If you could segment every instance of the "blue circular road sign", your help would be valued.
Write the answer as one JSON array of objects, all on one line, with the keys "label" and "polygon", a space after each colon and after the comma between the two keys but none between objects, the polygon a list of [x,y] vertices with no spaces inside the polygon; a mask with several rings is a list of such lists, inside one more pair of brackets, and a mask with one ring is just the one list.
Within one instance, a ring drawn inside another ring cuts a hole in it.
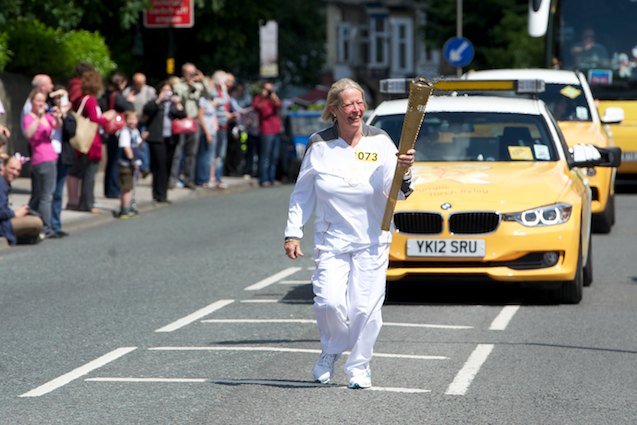
[{"label": "blue circular road sign", "polygon": [[467,39],[463,37],[454,37],[447,40],[444,45],[443,50],[445,60],[453,66],[462,67],[468,65],[472,60],[474,56],[474,48],[471,42]]}]

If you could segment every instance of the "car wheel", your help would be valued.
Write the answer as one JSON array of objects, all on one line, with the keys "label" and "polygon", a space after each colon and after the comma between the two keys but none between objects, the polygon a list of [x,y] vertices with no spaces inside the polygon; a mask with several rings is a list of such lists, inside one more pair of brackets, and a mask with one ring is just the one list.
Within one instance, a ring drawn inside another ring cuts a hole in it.
[{"label": "car wheel", "polygon": [[593,256],[592,241],[592,237],[589,241],[587,260],[583,272],[583,286],[586,287],[590,286],[593,282]]},{"label": "car wheel", "polygon": [[578,258],[576,274],[573,280],[564,282],[562,283],[558,293],[559,301],[565,304],[579,304],[582,298],[583,288],[583,272],[581,250],[581,241],[578,253]]},{"label": "car wheel", "polygon": [[593,233],[606,234],[610,233],[615,220],[615,207],[614,196],[609,196],[606,206],[605,210],[600,213],[592,215],[592,229]]}]

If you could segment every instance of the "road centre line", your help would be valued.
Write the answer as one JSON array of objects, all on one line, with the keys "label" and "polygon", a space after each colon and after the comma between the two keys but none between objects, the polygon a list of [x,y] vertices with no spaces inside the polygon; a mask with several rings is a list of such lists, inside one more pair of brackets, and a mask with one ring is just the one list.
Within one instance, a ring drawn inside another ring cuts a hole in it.
[{"label": "road centre line", "polygon": [[240,300],[240,303],[277,303],[281,300],[277,299],[248,299],[244,300]]},{"label": "road centre line", "polygon": [[[156,347],[149,347],[148,351],[237,351],[270,352],[308,353],[315,354],[320,354],[321,350],[315,349],[307,349],[280,347],[275,347],[255,346],[251,347],[241,346],[160,346]],[[384,353],[378,353],[374,352],[373,357],[406,359],[427,360],[448,360],[448,357],[440,356],[416,355]],[[349,351],[342,354],[348,355]]]},{"label": "road centre line", "polygon": [[[237,380],[213,380],[205,378],[141,378],[125,377],[121,378],[115,377],[97,377],[95,378],[88,378],[84,381],[95,382],[110,382],[133,383],[205,383],[209,382],[214,384],[223,385],[259,385],[279,387],[318,388],[330,388],[347,389],[346,385],[328,385],[311,382],[290,381],[280,380],[247,380],[243,379]],[[367,391],[374,391],[418,394],[431,392],[431,390],[414,388],[386,387],[370,387]]]},{"label": "road centre line", "polygon": [[94,378],[86,378],[85,381],[96,382],[115,382],[138,383],[204,383],[209,381],[205,378],[144,378],[122,377],[96,377]]},{"label": "road centre line", "polygon": [[489,330],[505,330],[513,317],[520,308],[519,304],[512,306],[505,306],[496,317],[490,325]]},{"label": "road centre line", "polygon": [[311,284],[311,280],[282,280],[278,282],[278,284],[291,285],[307,284]]},{"label": "road centre line", "polygon": [[[283,323],[310,324],[316,324],[316,320],[310,319],[203,319],[201,323],[216,323],[239,324],[246,323],[251,324],[266,323],[279,324]],[[404,327],[425,328],[446,329],[455,330],[474,329],[470,326],[450,325],[428,324],[406,323],[390,322],[384,322],[382,326],[395,327]]]},{"label": "road centre line", "polygon": [[159,333],[164,332],[172,332],[198,320],[217,310],[218,310],[234,302],[234,300],[230,299],[222,299],[211,304],[194,312],[163,327],[154,331]]},{"label": "road centre line", "polygon": [[268,286],[277,282],[301,270],[301,267],[291,267],[283,270],[267,278],[253,284],[243,289],[249,291],[255,291],[263,289]]},{"label": "road centre line", "polygon": [[54,379],[30,391],[19,396],[20,397],[39,397],[63,386],[82,376],[111,362],[135,350],[138,347],[123,347],[112,351],[88,363]]},{"label": "road centre line", "polygon": [[[323,384],[312,382],[286,381],[284,380],[211,380],[210,382],[214,384],[229,385],[260,385],[280,387],[320,388],[328,388],[349,389],[346,385]],[[367,391],[373,391],[416,394],[429,393],[432,391],[427,389],[391,387],[381,387],[374,386],[365,390]]]},{"label": "road centre line", "polygon": [[465,395],[473,380],[492,351],[495,345],[490,344],[479,344],[469,357],[448,388],[445,394],[450,395]]}]

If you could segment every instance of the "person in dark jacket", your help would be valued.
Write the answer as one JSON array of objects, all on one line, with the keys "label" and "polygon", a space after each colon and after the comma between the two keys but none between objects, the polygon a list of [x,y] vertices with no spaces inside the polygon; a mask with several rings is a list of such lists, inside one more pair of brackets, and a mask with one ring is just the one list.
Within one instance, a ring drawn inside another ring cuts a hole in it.
[{"label": "person in dark jacket", "polygon": [[35,242],[40,240],[39,237],[43,227],[43,222],[39,216],[30,214],[29,205],[23,205],[15,209],[10,208],[9,195],[11,184],[20,175],[22,164],[21,159],[15,156],[4,159],[0,162],[0,237],[5,237],[9,245],[15,245],[19,242]]},{"label": "person in dark jacket", "polygon": [[169,178],[176,146],[178,142],[178,137],[172,134],[171,126],[172,120],[186,117],[186,112],[180,97],[174,94],[170,83],[166,81],[161,83],[158,87],[158,94],[157,98],[146,103],[143,109],[143,115],[147,130],[144,135],[150,149],[150,164],[152,176],[152,194],[155,201],[160,203],[167,202],[167,195]]},{"label": "person in dark jacket", "polygon": [[[123,96],[122,92],[126,87],[128,83],[127,77],[123,73],[117,72],[110,77],[107,89],[99,101],[99,105],[102,111],[114,110],[118,113],[122,113],[134,110],[134,105]],[[120,194],[118,167],[119,150],[117,134],[106,134],[107,155],[104,173],[104,196],[108,198],[119,198]]]}]

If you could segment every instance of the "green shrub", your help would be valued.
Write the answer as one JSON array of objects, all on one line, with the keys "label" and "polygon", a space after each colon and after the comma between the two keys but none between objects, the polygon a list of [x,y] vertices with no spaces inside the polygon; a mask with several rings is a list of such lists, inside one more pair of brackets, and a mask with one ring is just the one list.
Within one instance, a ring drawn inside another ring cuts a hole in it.
[{"label": "green shrub", "polygon": [[71,76],[77,63],[82,61],[90,63],[103,75],[107,75],[116,68],[116,64],[111,60],[109,50],[101,36],[97,32],[93,33],[81,30],[66,32],[49,27],[36,20],[17,20],[8,27],[8,46],[13,55],[7,66],[8,71],[30,75],[41,73],[46,73],[54,77],[67,78]]},{"label": "green shrub", "polygon": [[105,43],[103,37],[97,32],[92,33],[84,30],[77,30],[66,33],[62,38],[65,48],[65,69],[71,73],[79,62],[86,62],[92,64],[99,73],[106,76],[116,69],[117,65],[111,60],[109,48]]},{"label": "green shrub", "polygon": [[39,73],[47,73],[53,76],[57,76],[63,74],[63,69],[60,65],[62,61],[60,60],[63,48],[60,38],[61,32],[46,26],[38,21],[17,20],[11,24],[8,29],[9,41],[9,48],[13,53],[13,58],[7,65],[7,70],[13,72],[31,75]]},{"label": "green shrub", "polygon": [[3,72],[7,64],[10,60],[12,56],[12,52],[8,49],[8,33],[0,33],[0,72]]}]

